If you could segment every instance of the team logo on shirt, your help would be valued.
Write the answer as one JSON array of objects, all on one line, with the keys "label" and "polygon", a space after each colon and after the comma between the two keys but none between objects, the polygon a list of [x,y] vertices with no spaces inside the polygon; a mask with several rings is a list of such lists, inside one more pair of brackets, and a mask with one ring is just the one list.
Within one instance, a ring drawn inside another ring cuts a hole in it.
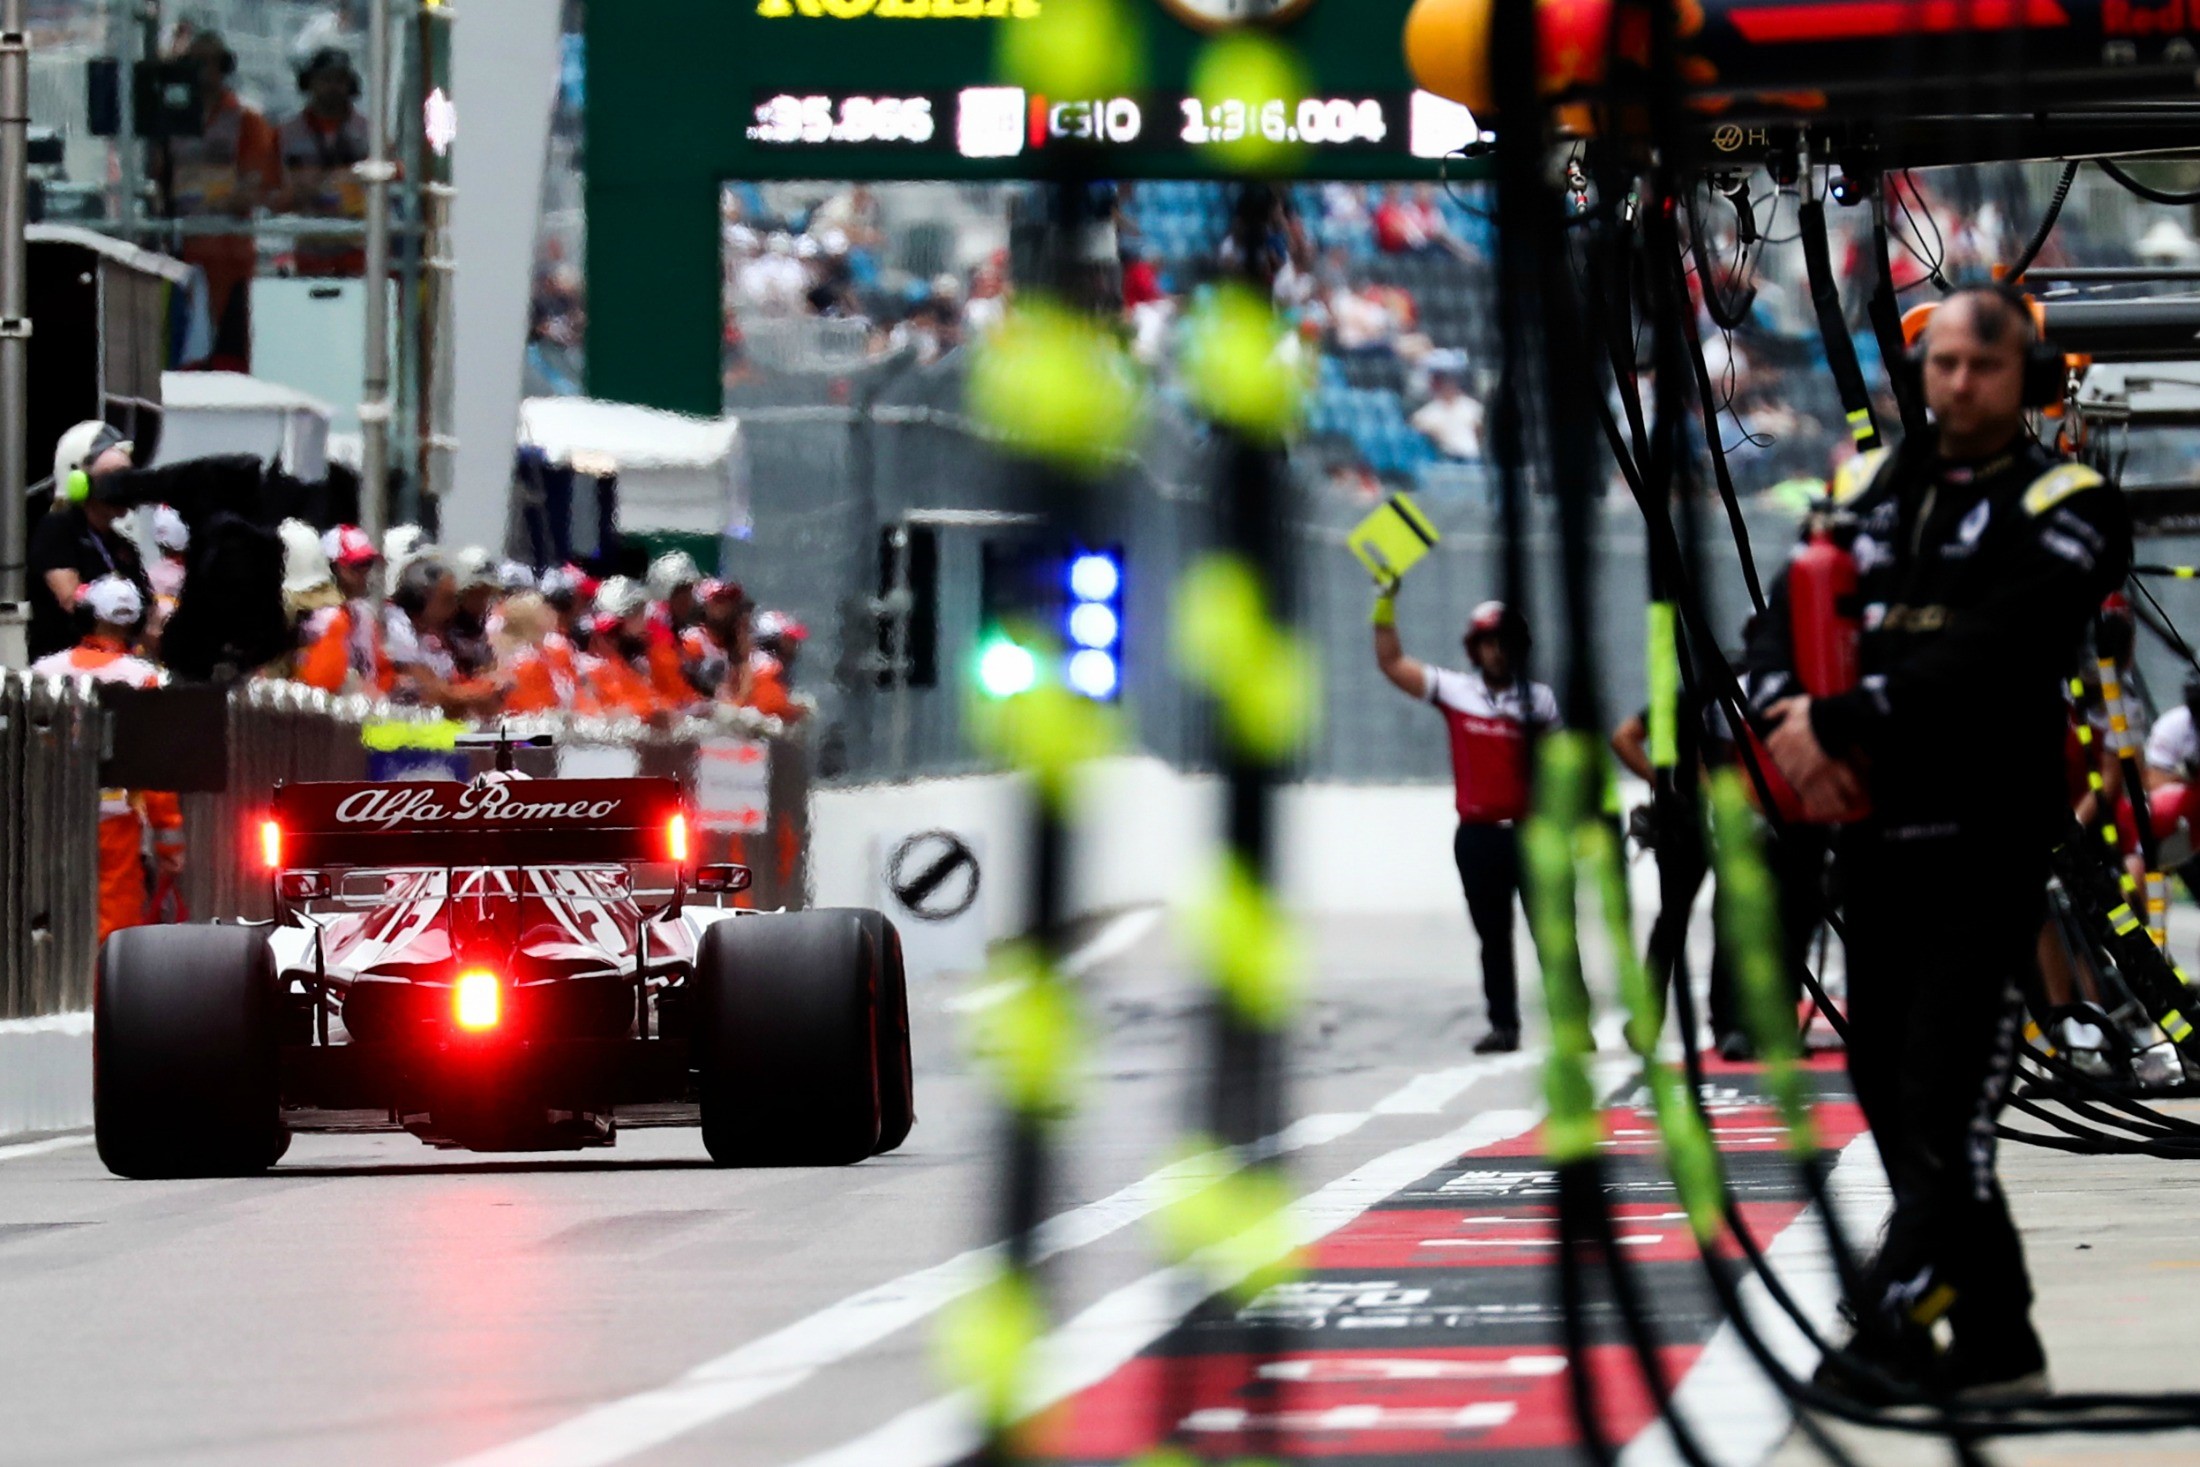
[{"label": "team logo on shirt", "polygon": [[1991,500],[1981,500],[1959,525],[1954,539],[1942,548],[1942,559],[1961,559],[1969,557],[1975,550],[1991,519],[1992,505]]}]

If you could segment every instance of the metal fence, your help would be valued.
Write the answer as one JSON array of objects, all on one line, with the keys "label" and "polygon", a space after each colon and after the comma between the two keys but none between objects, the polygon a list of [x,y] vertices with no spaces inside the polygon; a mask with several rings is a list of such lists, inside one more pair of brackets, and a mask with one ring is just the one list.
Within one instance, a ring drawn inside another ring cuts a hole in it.
[{"label": "metal fence", "polygon": [[369,699],[336,697],[298,684],[270,681],[245,683],[231,694],[228,722],[228,776],[223,793],[183,795],[186,853],[180,888],[190,918],[201,921],[217,917],[264,920],[272,915],[271,891],[253,859],[253,818],[265,809],[269,790],[283,781],[363,779],[367,772],[367,752],[361,742],[361,731],[376,711]]},{"label": "metal fence", "polygon": [[0,673],[0,1020],[88,1007],[97,930],[97,846],[100,796],[97,775],[105,722],[97,703],[79,681]]},{"label": "metal fence", "polygon": [[[761,605],[794,611],[812,630],[799,678],[820,697],[819,778],[832,782],[865,783],[972,772],[985,766],[964,728],[981,617],[981,561],[985,543],[1024,533],[1024,521],[1049,511],[960,408],[962,373],[951,363],[858,379],[849,405],[737,404],[751,456],[753,533],[726,543],[726,569]],[[1160,395],[1137,452],[1095,496],[1106,541],[1124,547],[1126,587],[1123,702],[1140,750],[1182,768],[1200,768],[1208,746],[1205,705],[1182,686],[1171,656],[1172,595],[1185,567],[1211,540],[1211,447],[1205,435]],[[1385,783],[1446,779],[1446,741],[1383,680],[1372,661],[1367,625],[1371,582],[1343,542],[1375,501],[1334,487],[1314,449],[1294,457],[1298,623],[1319,657],[1324,723],[1296,774],[1306,780]],[[1499,524],[1475,473],[1432,478],[1420,502],[1444,537],[1436,554],[1414,574],[1399,607],[1408,651],[1434,663],[1463,666],[1462,632],[1474,604],[1499,594]],[[907,687],[879,674],[880,534],[897,525],[929,527],[937,540],[937,682]],[[1614,491],[1597,533],[1600,676],[1620,709],[1641,700],[1646,558],[1640,515],[1623,491]],[[1736,642],[1748,605],[1723,511],[1707,502],[1699,515],[1719,623]],[[1759,501],[1745,515],[1768,582],[1795,536],[1794,511]],[[1530,565],[1543,566],[1555,527],[1541,504],[1531,519]],[[1535,584],[1527,610],[1556,606],[1556,586]],[[1555,681],[1563,670],[1544,659],[1536,675]]]},{"label": "metal fence", "polygon": [[[515,750],[517,768],[533,776],[663,777],[678,780],[696,816],[697,860],[702,863],[729,861],[748,866],[754,879],[739,903],[760,910],[806,908],[814,891],[810,863],[810,753],[805,729],[774,730],[734,719],[689,719],[670,729],[650,728],[631,720],[571,719],[510,721],[512,733],[550,732],[558,739],[555,748]],[[488,768],[491,755],[475,753],[472,773]]]}]

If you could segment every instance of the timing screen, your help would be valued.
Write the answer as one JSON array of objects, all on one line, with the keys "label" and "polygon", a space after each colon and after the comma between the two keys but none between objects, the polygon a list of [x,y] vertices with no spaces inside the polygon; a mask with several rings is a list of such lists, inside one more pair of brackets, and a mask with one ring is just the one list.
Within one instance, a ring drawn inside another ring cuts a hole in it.
[{"label": "timing screen", "polygon": [[950,92],[885,95],[759,91],[747,136],[752,143],[773,148],[884,148],[953,153],[967,159],[1008,159],[1065,147],[1117,148],[1148,153],[1195,152],[1257,138],[1276,145],[1332,152],[1391,153],[1425,159],[1443,159],[1481,141],[1483,135],[1468,109],[1430,94],[1277,98],[1118,97],[1063,100],[1012,87],[973,87]]}]

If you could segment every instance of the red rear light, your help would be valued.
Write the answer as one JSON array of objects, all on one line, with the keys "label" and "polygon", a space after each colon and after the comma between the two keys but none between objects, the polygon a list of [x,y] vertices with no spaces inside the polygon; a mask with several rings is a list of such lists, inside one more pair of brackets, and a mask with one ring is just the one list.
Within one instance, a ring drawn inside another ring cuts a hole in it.
[{"label": "red rear light", "polygon": [[478,1032],[495,1028],[501,1020],[501,990],[499,976],[486,968],[461,972],[453,986],[454,1020],[461,1029]]},{"label": "red rear light", "polygon": [[669,819],[667,827],[667,844],[668,858],[673,864],[685,866],[689,859],[689,833],[687,819],[684,813],[676,813]]},{"label": "red rear light", "polygon": [[260,828],[260,847],[263,863],[270,872],[280,870],[283,863],[283,829],[277,820],[271,818],[262,821]]}]

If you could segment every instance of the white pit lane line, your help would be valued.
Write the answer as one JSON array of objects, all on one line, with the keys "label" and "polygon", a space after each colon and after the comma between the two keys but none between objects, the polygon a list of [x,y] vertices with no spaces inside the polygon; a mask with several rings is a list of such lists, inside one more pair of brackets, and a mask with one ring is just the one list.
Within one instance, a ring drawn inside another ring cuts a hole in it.
[{"label": "white pit lane line", "polygon": [[73,1133],[30,1142],[0,1145],[0,1162],[34,1157],[93,1144],[95,1137],[89,1133]]},{"label": "white pit lane line", "polygon": [[[703,1364],[665,1386],[609,1402],[533,1435],[454,1461],[449,1467],[593,1467],[618,1462],[799,1386],[821,1369],[831,1366],[936,1313],[991,1279],[1000,1250],[989,1245],[868,1289]],[[1164,1168],[1108,1196],[1050,1219],[1037,1231],[1035,1262],[1103,1240],[1160,1209],[1193,1176],[1221,1176],[1240,1167],[1242,1158],[1214,1151]],[[1453,1155],[1436,1155],[1465,1134],[1475,1146],[1501,1137],[1486,1130],[1502,1114],[1517,1134],[1535,1120],[1527,1111],[1488,1115],[1461,1131],[1390,1154],[1382,1186],[1320,1229],[1325,1233]],[[1306,1116],[1251,1151],[1274,1156],[1343,1139],[1385,1112],[1379,1105],[1365,1112]],[[1114,1297],[1136,1305],[1134,1329],[1147,1329],[1149,1312],[1160,1309],[1172,1324],[1187,1306],[1179,1270],[1166,1270]],[[1536,1056],[1516,1053],[1474,1067],[1476,1079],[1508,1074],[1534,1065]],[[1326,1215],[1319,1200],[1370,1172],[1365,1167],[1302,1202],[1308,1216]],[[1423,1076],[1411,1081],[1391,1098],[1412,1093],[1417,1107],[1430,1091]],[[890,1455],[843,1459],[868,1465],[903,1459]],[[1407,1164],[1420,1168],[1393,1182],[1386,1180]],[[960,1401],[948,1398],[956,1420],[962,1421]]]},{"label": "white pit lane line", "polygon": [[[1142,907],[1118,914],[1081,946],[1066,956],[1057,967],[1065,976],[1076,977],[1135,948],[1161,921],[1162,911],[1159,907]],[[1014,978],[991,982],[973,990],[946,998],[941,1006],[950,1013],[964,1014],[980,1012],[996,1006],[1021,989],[1024,979]]]},{"label": "white pit lane line", "polygon": [[[1097,1301],[1039,1344],[1032,1397],[1024,1405],[1034,1413],[1099,1383],[1176,1325],[1191,1304],[1249,1274],[1248,1254],[1224,1246],[1191,1263],[1161,1269]],[[1303,1247],[1331,1233],[1402,1188],[1462,1154],[1522,1134],[1541,1118],[1537,1111],[1507,1110],[1486,1113],[1453,1132],[1399,1148],[1320,1188],[1293,1205],[1290,1244]],[[981,1446],[970,1397],[957,1392],[911,1410],[865,1436],[797,1463],[795,1467],[939,1467],[964,1459]]]}]

